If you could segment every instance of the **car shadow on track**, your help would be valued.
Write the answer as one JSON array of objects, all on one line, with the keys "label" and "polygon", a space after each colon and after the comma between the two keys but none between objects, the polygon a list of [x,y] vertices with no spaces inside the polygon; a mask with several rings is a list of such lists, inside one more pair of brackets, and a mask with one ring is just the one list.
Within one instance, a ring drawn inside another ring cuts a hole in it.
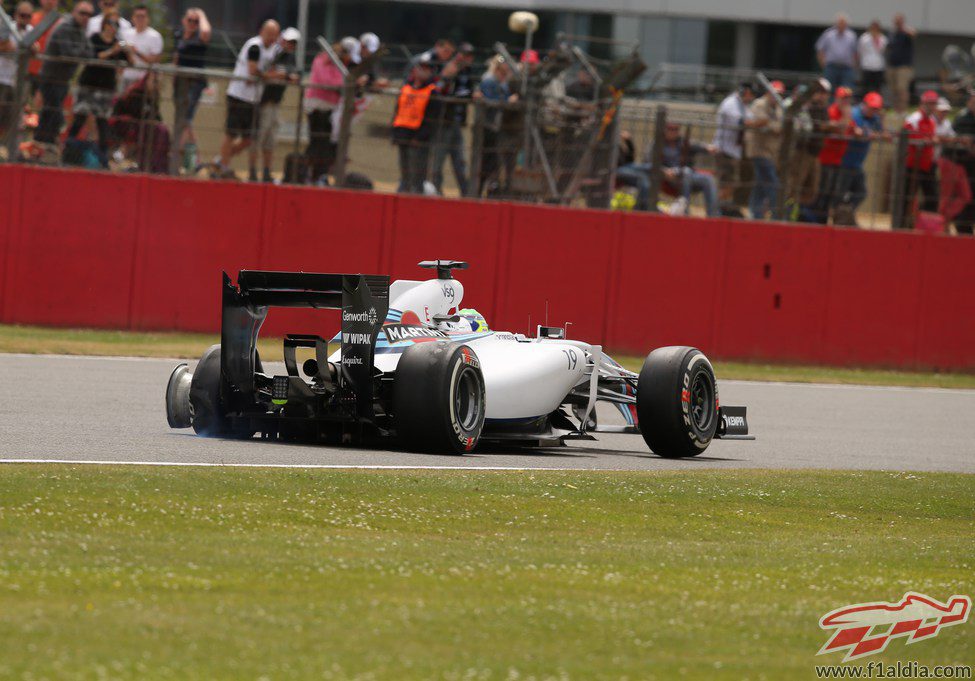
[{"label": "car shadow on track", "polygon": [[594,458],[594,454],[599,452],[595,450],[583,450],[569,447],[561,448],[547,448],[479,445],[473,454],[465,455],[475,458],[479,457],[488,458],[495,456],[504,456],[566,458]]},{"label": "car shadow on track", "polygon": [[[326,451],[333,452],[361,452],[369,454],[382,454],[411,456],[415,455],[432,457],[453,456],[434,452],[414,452],[404,449],[391,448],[380,445],[371,446],[367,444],[362,446],[338,445],[298,440],[275,440],[256,437],[246,439],[218,437],[204,439],[211,442],[217,442],[239,444],[243,443],[293,449]],[[573,447],[548,447],[544,448],[482,443],[471,453],[456,456],[456,458],[481,459],[488,461],[493,457],[505,456],[567,458],[594,458],[594,455],[612,453],[612,451]],[[195,439],[201,438],[192,432],[177,432],[170,435]]]},{"label": "car shadow on track", "polygon": [[699,462],[743,462],[748,459],[709,456],[702,456],[679,458],[671,458],[661,457],[651,452],[637,452],[622,450],[615,450],[586,447],[572,447],[573,452],[585,452],[595,455],[615,456],[632,458],[664,461],[671,462],[686,462],[690,463]]}]

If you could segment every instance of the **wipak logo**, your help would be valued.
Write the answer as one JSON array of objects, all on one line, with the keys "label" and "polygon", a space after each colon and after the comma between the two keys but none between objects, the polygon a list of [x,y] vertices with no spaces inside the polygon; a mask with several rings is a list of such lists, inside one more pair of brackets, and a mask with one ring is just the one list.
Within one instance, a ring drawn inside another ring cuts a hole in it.
[{"label": "wipak logo", "polygon": [[907,645],[936,637],[943,627],[964,624],[968,619],[972,604],[971,597],[954,595],[945,604],[920,593],[909,592],[898,603],[878,602],[854,604],[831,611],[822,617],[819,624],[821,629],[834,632],[816,655],[847,650],[843,662],[854,660],[882,652],[893,638],[908,637]]}]

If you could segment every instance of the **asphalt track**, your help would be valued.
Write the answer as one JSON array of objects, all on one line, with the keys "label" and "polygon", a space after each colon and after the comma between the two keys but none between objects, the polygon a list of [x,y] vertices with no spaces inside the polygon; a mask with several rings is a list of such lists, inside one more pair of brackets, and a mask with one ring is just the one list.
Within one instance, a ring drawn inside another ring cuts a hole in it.
[{"label": "asphalt track", "polygon": [[796,469],[801,468],[975,472],[975,443],[970,432],[975,419],[975,391],[907,388],[896,388],[719,381],[722,403],[748,405],[750,427],[758,439],[750,442],[716,442],[703,456],[684,460],[667,460],[652,456],[639,436],[599,435],[599,442],[576,442],[567,447],[542,450],[499,449],[462,457],[422,455],[391,451],[207,439],[194,436],[190,430],[169,430],[164,411],[164,388],[174,360],[12,355],[0,355],[0,461],[31,460],[304,466],[435,467],[679,470],[750,468]]}]

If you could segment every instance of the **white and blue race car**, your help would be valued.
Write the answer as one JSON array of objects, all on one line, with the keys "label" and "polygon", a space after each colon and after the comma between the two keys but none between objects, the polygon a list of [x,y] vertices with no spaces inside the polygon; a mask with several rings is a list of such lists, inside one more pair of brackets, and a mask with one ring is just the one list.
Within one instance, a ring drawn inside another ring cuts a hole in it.
[{"label": "white and blue race car", "polygon": [[[713,368],[703,353],[691,347],[661,347],[648,355],[639,374],[626,370],[595,345],[568,339],[562,327],[538,327],[537,337],[493,330],[476,310],[463,308],[464,286],[452,274],[469,266],[461,261],[440,260],[420,262],[421,267],[437,270],[436,280],[392,282],[386,276],[240,271],[236,286],[224,273],[221,343],[207,350],[193,372],[183,363],[170,376],[166,398],[168,421],[173,428],[189,428],[204,436],[304,440],[361,445],[392,437],[409,450],[462,454],[473,451],[481,441],[540,446],[562,445],[573,439],[591,439],[600,432],[641,434],[652,451],[663,457],[687,457],[703,453],[715,438],[749,439],[745,408],[721,406]],[[331,341],[340,347],[329,355],[329,341],[317,335],[289,335],[284,338],[284,375],[265,374],[255,341],[270,306],[342,310],[342,329]],[[599,425],[595,407],[600,402],[613,404],[622,416],[623,425]],[[315,351],[299,370],[296,351],[300,347]]]}]

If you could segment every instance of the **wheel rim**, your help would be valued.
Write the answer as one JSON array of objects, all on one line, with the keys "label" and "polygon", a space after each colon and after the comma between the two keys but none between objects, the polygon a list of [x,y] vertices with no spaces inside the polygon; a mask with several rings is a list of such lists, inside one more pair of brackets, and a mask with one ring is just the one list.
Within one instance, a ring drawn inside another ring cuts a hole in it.
[{"label": "wheel rim", "polygon": [[715,413],[715,393],[713,381],[707,373],[699,372],[694,378],[691,389],[691,403],[690,408],[692,419],[696,428],[702,432],[706,432],[710,429]]},{"label": "wheel rim", "polygon": [[167,386],[166,397],[167,418],[170,428],[187,428],[191,426],[193,412],[190,397],[190,391],[193,375],[188,369],[187,364],[183,363],[177,366],[172,373]]},{"label": "wheel rim", "polygon": [[481,387],[479,378],[476,372],[469,368],[465,368],[458,378],[457,387],[454,397],[454,408],[457,421],[466,432],[474,429],[479,421],[481,409]]}]

